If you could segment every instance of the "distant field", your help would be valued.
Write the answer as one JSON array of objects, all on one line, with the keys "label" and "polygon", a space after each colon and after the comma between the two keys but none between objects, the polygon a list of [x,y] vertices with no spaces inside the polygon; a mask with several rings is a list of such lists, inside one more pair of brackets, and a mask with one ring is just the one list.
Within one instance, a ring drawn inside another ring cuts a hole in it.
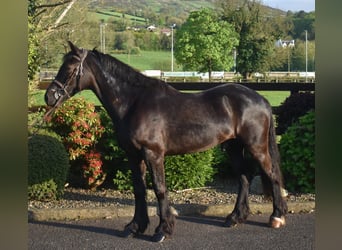
[{"label": "distant field", "polygon": [[[145,4],[150,10],[158,15],[162,14],[161,13],[161,8],[163,8],[165,13],[165,9],[171,9],[175,14],[184,12],[188,13],[192,11],[201,9],[202,8],[213,8],[214,6],[213,2],[201,0],[197,1],[182,1],[180,0],[176,2],[174,1],[168,2],[167,0],[160,4],[160,1],[150,0],[146,0]],[[92,9],[88,11],[88,19],[92,21],[96,21],[103,20],[107,21],[110,18],[119,19],[123,19],[123,12],[116,12],[121,8],[114,8],[112,5],[110,6],[100,5],[96,6],[96,10]],[[124,14],[124,18],[128,20],[137,22],[141,25],[147,23],[144,17]],[[122,4],[125,2],[121,0]],[[126,7],[122,9],[127,9]],[[122,11],[125,12],[125,10]]]},{"label": "distant field", "polygon": [[[136,69],[140,70],[141,71],[145,70],[158,69],[165,71],[171,71],[171,52],[165,51],[141,51],[140,55],[114,54],[111,55],[113,56],[120,60]],[[176,64],[174,64],[174,70],[177,71],[182,69],[178,68]]]},{"label": "distant field", "polygon": [[105,9],[101,9],[96,11],[89,11],[88,14],[88,19],[93,21],[104,20],[106,23],[109,18],[116,19],[122,19],[124,15],[124,18],[129,20],[139,22],[140,24],[144,24],[145,23],[145,19],[144,18],[121,13]]}]

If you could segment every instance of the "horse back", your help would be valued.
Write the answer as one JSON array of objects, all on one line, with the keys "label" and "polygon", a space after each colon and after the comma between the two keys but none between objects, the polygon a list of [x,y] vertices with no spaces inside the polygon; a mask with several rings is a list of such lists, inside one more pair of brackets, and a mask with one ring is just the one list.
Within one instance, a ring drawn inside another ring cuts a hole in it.
[{"label": "horse back", "polygon": [[237,137],[242,127],[247,123],[251,116],[255,121],[256,117],[264,118],[269,112],[269,104],[264,98],[254,91],[241,85],[233,84],[226,84],[198,93],[180,93],[173,90],[160,93],[143,93],[132,111],[127,129],[131,140],[137,148],[149,148],[164,154],[179,154],[203,151],[208,149],[231,138]]}]

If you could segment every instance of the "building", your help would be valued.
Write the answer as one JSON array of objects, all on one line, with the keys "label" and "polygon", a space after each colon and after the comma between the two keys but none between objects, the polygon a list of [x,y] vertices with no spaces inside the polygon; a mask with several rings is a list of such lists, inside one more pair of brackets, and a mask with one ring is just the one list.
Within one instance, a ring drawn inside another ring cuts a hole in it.
[{"label": "building", "polygon": [[282,40],[280,39],[276,41],[275,46],[277,47],[281,47],[285,48],[288,47],[293,48],[295,45],[295,41],[293,40]]}]

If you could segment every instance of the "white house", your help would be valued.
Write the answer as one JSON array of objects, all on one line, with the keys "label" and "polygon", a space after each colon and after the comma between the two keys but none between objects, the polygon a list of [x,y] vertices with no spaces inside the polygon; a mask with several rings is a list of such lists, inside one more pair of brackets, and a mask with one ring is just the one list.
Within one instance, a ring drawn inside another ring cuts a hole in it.
[{"label": "white house", "polygon": [[280,39],[276,41],[275,44],[276,47],[281,47],[285,48],[288,47],[293,48],[295,45],[295,41],[293,40],[284,40],[284,41]]},{"label": "white house", "polygon": [[147,27],[147,30],[151,32],[155,31],[156,27],[153,25],[151,25]]}]

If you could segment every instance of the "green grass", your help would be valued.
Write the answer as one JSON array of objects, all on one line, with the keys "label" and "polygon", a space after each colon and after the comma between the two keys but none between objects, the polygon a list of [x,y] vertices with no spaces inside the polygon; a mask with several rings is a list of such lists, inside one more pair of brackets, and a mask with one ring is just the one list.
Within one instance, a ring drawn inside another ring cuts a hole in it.
[{"label": "green grass", "polygon": [[[121,61],[131,66],[136,69],[141,70],[139,71],[154,69],[159,69],[165,71],[171,71],[171,52],[165,51],[141,51],[141,54],[137,55],[119,54],[113,54],[111,55],[115,57]],[[177,71],[181,70],[181,69],[177,67],[178,66],[174,64],[174,70]]]},{"label": "green grass", "polygon": [[[101,105],[100,101],[98,99],[94,93],[90,90],[85,90],[75,95],[75,97],[83,97],[88,101],[93,103],[96,105]],[[42,106],[46,105],[44,99],[45,90],[40,90],[36,91],[31,95],[34,101],[33,102],[32,106]]]},{"label": "green grass", "polygon": [[[89,11],[87,14],[88,20],[96,21],[103,20],[107,22],[109,20],[107,19],[112,19],[121,20],[123,17],[123,13],[112,11],[111,11],[107,9],[98,9],[99,12],[93,11]],[[141,24],[145,24],[145,18],[135,16],[127,14],[124,14],[124,18],[127,20],[138,22]]]},{"label": "green grass", "polygon": [[[272,106],[278,106],[290,95],[290,91],[257,91],[266,98],[270,102]],[[82,96],[83,97],[90,102],[94,103],[96,105],[101,105],[101,104],[96,96],[93,92],[89,90],[85,90],[77,94],[76,97],[78,96]],[[45,105],[44,98],[44,96],[45,90],[38,90],[33,96],[33,97],[35,101],[34,106],[36,105],[38,106]]]},{"label": "green grass", "polygon": [[270,102],[271,106],[275,107],[280,106],[281,103],[289,96],[290,96],[290,91],[257,91],[259,94],[263,96]]}]

